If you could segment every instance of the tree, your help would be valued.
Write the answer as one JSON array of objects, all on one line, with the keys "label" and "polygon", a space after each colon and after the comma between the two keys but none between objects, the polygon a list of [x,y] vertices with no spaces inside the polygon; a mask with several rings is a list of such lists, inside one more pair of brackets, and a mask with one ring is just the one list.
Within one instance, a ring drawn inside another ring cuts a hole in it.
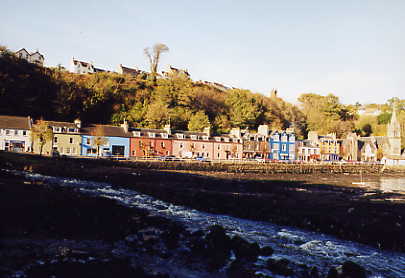
[{"label": "tree", "polygon": [[51,142],[53,138],[53,132],[52,130],[47,123],[47,122],[41,119],[36,124],[32,126],[31,137],[32,135],[32,141],[34,142],[38,142],[40,150],[40,156],[42,156],[43,148],[44,147],[46,143]]},{"label": "tree", "polygon": [[146,48],[145,47],[144,52],[147,57],[149,61],[151,74],[152,74],[153,80],[156,80],[157,73],[160,60],[160,57],[162,53],[169,51],[169,49],[165,44],[161,43],[158,43],[153,46],[152,51],[150,48]]},{"label": "tree", "polygon": [[96,125],[95,128],[93,128],[90,134],[91,135],[93,136],[91,143],[91,145],[97,149],[97,159],[100,155],[100,147],[108,144],[109,141],[107,137],[105,137],[105,134],[103,129],[102,126],[98,125]]},{"label": "tree", "polygon": [[188,127],[187,125],[189,131],[203,131],[204,129],[205,128],[210,126],[210,122],[207,115],[205,115],[204,111],[198,111],[198,112],[192,115],[188,123]]}]

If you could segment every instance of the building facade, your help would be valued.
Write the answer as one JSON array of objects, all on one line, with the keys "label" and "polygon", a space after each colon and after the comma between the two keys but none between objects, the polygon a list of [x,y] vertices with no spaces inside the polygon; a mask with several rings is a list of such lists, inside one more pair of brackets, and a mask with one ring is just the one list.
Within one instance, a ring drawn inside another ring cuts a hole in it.
[{"label": "building facade", "polygon": [[95,125],[88,127],[82,129],[81,140],[82,140],[81,147],[81,155],[91,157],[118,157],[129,158],[130,152],[130,140],[131,134],[128,130],[128,126],[126,122],[121,126],[99,125]]},{"label": "building facade", "polygon": [[31,151],[32,146],[31,133],[31,127],[32,123],[30,117],[4,116],[0,116],[0,150],[8,151],[21,152],[27,152]]},{"label": "building facade", "polygon": [[295,148],[295,144],[296,140],[294,132],[278,131],[274,131],[271,135],[268,142],[270,151],[269,159],[276,160],[296,160]]},{"label": "building facade", "polygon": [[30,53],[24,48],[23,48],[15,52],[16,57],[26,60],[27,62],[35,64],[39,66],[43,66],[44,62],[44,56],[38,51]]}]

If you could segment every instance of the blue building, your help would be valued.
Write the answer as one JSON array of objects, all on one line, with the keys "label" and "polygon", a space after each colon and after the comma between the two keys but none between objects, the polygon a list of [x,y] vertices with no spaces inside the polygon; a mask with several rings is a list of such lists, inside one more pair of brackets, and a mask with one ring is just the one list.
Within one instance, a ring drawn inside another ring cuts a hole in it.
[{"label": "blue building", "polygon": [[280,160],[296,160],[295,149],[295,134],[292,132],[280,131],[282,132],[274,131],[270,136],[268,141],[270,153],[269,154],[269,159]]},{"label": "blue building", "polygon": [[[95,157],[98,155],[101,157],[123,157],[128,158],[130,151],[130,138],[131,134],[128,130],[127,126],[120,127],[116,126],[100,125],[96,125],[83,129],[82,139],[81,154],[83,156],[88,156]],[[97,141],[104,143],[98,147],[95,141]]]}]

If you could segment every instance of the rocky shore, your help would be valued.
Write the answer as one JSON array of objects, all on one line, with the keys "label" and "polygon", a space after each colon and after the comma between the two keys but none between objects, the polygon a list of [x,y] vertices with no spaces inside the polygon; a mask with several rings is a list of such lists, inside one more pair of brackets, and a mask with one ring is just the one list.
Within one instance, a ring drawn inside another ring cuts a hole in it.
[{"label": "rocky shore", "polygon": [[[286,260],[271,257],[272,248],[261,248],[255,243],[250,243],[238,237],[229,237],[220,226],[214,226],[208,231],[188,231],[179,224],[138,209],[130,209],[119,206],[112,201],[81,196],[66,189],[53,189],[45,184],[39,185],[2,174],[0,183],[2,211],[16,211],[7,215],[1,229],[1,250],[14,250],[10,252],[0,251],[0,276],[19,277],[110,277],[117,270],[120,277],[134,276],[141,277],[260,277],[255,261],[259,255],[267,258],[267,268],[272,274],[293,277],[323,277],[316,268],[307,265],[297,266]],[[45,158],[31,157],[25,160],[0,160],[1,168],[26,170],[56,176],[64,176],[108,182],[117,186],[129,188],[154,196],[159,199],[204,211],[294,226],[330,234],[390,250],[405,251],[404,227],[405,203],[386,201],[394,195],[347,186],[323,184],[319,182],[308,183],[291,176],[283,180],[278,176],[265,177],[248,174],[213,173],[189,171],[185,172],[138,169],[94,161],[86,162],[66,159],[52,160]],[[352,262],[347,262],[338,269],[332,268],[326,277],[366,277],[366,271]]]},{"label": "rocky shore", "polygon": [[[178,223],[150,214],[143,210],[123,207],[110,200],[83,196],[72,190],[64,188],[54,188],[45,183],[26,180],[2,171],[0,175],[0,211],[14,212],[5,214],[2,220],[0,246],[0,277],[151,277],[262,277],[255,262],[259,256],[268,257],[266,269],[271,273],[291,277],[320,277],[317,268],[305,265],[296,265],[285,259],[272,258],[273,250],[269,247],[261,247],[256,243],[251,243],[238,236],[229,237],[220,225],[213,226],[207,231],[200,230],[191,232]],[[331,268],[327,277],[366,277],[367,271],[353,262],[348,261],[339,268]]]}]

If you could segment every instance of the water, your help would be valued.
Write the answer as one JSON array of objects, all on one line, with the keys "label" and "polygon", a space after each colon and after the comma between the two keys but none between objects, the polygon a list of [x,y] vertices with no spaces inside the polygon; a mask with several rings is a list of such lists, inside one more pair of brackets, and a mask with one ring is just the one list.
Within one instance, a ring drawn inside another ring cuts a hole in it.
[{"label": "water", "polygon": [[[108,183],[94,182],[75,179],[48,176],[18,171],[8,171],[18,175],[22,175],[31,180],[42,180],[48,184],[58,186],[73,187],[81,193],[115,200],[124,206],[144,208],[150,212],[182,223],[190,230],[207,229],[210,225],[221,224],[232,235],[238,235],[252,242],[257,242],[262,246],[271,246],[275,251],[274,257],[285,258],[298,264],[305,264],[309,266],[317,266],[324,276],[330,267],[340,265],[347,260],[354,261],[373,273],[372,278],[405,277],[405,254],[381,250],[354,242],[337,239],[331,236],[289,227],[276,225],[266,222],[252,221],[224,215],[212,214],[191,209],[158,200],[148,195],[142,194],[132,190],[115,187]],[[398,189],[402,191],[404,185],[403,181],[388,178],[382,180],[381,187],[392,191]],[[260,257],[258,264],[264,264],[265,258]]]}]

